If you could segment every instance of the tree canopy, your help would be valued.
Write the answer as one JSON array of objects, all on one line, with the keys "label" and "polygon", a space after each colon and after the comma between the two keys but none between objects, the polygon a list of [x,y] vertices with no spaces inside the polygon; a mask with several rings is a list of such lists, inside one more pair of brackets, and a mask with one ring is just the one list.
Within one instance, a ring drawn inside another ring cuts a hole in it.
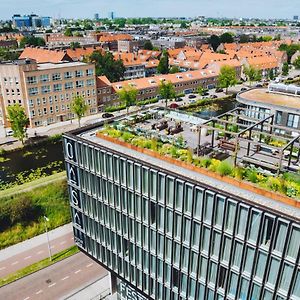
[{"label": "tree canopy", "polygon": [[43,46],[45,45],[45,41],[44,39],[40,37],[30,36],[25,36],[27,37],[23,37],[20,42],[20,48],[24,48],[26,45],[33,46]]},{"label": "tree canopy", "polygon": [[160,85],[159,86],[159,93],[162,99],[165,99],[165,104],[167,108],[168,99],[169,100],[174,99],[176,95],[175,90],[175,89],[172,83],[170,82],[161,81]]},{"label": "tree canopy", "polygon": [[223,33],[220,37],[220,43],[232,43],[234,42],[234,38],[233,38],[232,34],[231,34],[227,32],[225,33]]},{"label": "tree canopy", "polygon": [[293,63],[293,64],[296,69],[300,69],[300,56],[298,56]]},{"label": "tree canopy", "polygon": [[146,40],[143,46],[144,50],[153,50],[153,45],[149,39],[147,42]]},{"label": "tree canopy", "polygon": [[24,144],[24,140],[26,136],[26,128],[29,124],[29,119],[26,114],[24,108],[18,104],[13,104],[15,105],[8,106],[7,109],[8,117],[8,121],[10,122],[12,130],[13,130],[13,136],[17,138]]},{"label": "tree canopy", "polygon": [[208,41],[209,45],[210,44],[214,51],[216,51],[221,42],[220,43],[220,39],[219,36],[215,35],[211,35]]},{"label": "tree canopy", "polygon": [[128,114],[129,107],[135,104],[137,100],[137,95],[138,91],[136,89],[132,88],[122,88],[119,92],[118,90],[118,95],[121,102],[126,106],[127,112]]},{"label": "tree canopy", "polygon": [[281,44],[279,48],[280,51],[285,51],[287,53],[288,59],[288,63],[292,62],[291,61],[292,56],[298,51],[300,50],[300,44],[293,44],[289,45],[285,44]]},{"label": "tree canopy", "polygon": [[228,89],[230,86],[234,86],[237,82],[237,78],[236,71],[234,67],[228,66],[224,65],[226,66],[221,67],[220,72],[218,79],[218,83],[219,87],[224,88],[226,88],[226,95],[228,91]]},{"label": "tree canopy", "polygon": [[105,76],[112,82],[120,81],[123,77],[124,76],[125,68],[123,63],[122,60],[115,60],[113,56],[110,52],[106,52],[103,56],[99,51],[94,51],[89,57],[89,61],[95,64],[96,72],[96,76],[100,76],[104,75]]},{"label": "tree canopy", "polygon": [[179,73],[180,72],[180,68],[177,66],[172,66],[170,69],[169,73],[172,74]]},{"label": "tree canopy", "polygon": [[86,112],[88,108],[88,106],[85,102],[85,100],[83,96],[75,96],[72,101],[71,104],[71,109],[73,113],[77,116],[79,127],[81,126],[80,122],[82,117],[83,117]]},{"label": "tree canopy", "polygon": [[163,74],[168,74],[169,72],[169,59],[167,51],[163,51],[163,52],[160,59],[157,69],[158,73]]},{"label": "tree canopy", "polygon": [[248,66],[244,66],[244,71],[243,71],[247,79],[250,83],[250,86],[252,82],[261,80],[262,76],[261,71],[257,69],[252,66],[246,67]]},{"label": "tree canopy", "polygon": [[289,72],[289,65],[286,61],[283,65],[282,70],[282,74],[283,76],[287,76]]},{"label": "tree canopy", "polygon": [[3,48],[0,48],[0,61],[3,61],[14,60],[18,59],[19,55],[19,53],[18,52]]}]

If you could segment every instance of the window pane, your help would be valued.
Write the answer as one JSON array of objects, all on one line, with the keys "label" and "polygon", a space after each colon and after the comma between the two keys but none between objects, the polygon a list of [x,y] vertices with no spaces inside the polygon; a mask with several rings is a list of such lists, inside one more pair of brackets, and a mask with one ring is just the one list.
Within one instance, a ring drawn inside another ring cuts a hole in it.
[{"label": "window pane", "polygon": [[235,219],[235,215],[236,205],[234,203],[229,201],[227,206],[226,217],[226,221],[225,230],[228,230],[229,232],[233,232]]},{"label": "window pane", "polygon": [[282,289],[287,292],[291,283],[291,281],[293,273],[293,267],[291,265],[285,264],[283,270],[280,282],[279,288]]},{"label": "window pane", "polygon": [[249,232],[249,240],[253,240],[251,241],[256,242],[258,237],[260,222],[261,217],[261,213],[254,211],[252,211]]},{"label": "window pane", "polygon": [[269,285],[273,286],[275,285],[278,274],[280,263],[278,260],[272,257],[271,259],[269,272],[268,273],[268,277],[267,281]]},{"label": "window pane", "polygon": [[224,208],[224,198],[218,195],[217,194],[216,198],[215,219],[215,224],[221,227],[223,222]]},{"label": "window pane", "polygon": [[248,209],[244,207],[240,207],[239,212],[237,228],[237,234],[241,236],[242,237],[244,237],[246,232],[247,219],[248,213]]},{"label": "window pane", "polygon": [[277,232],[276,241],[274,249],[275,250],[281,253],[283,252],[284,247],[287,234],[287,230],[288,226],[287,224],[279,221],[278,224]]},{"label": "window pane", "polygon": [[194,217],[200,220],[201,220],[202,208],[203,194],[203,190],[201,189],[196,188],[195,193],[195,202],[194,213]]},{"label": "window pane", "polygon": [[289,242],[287,252],[287,256],[288,256],[292,258],[296,259],[299,251],[300,245],[300,229],[298,228],[293,228],[292,231]]}]

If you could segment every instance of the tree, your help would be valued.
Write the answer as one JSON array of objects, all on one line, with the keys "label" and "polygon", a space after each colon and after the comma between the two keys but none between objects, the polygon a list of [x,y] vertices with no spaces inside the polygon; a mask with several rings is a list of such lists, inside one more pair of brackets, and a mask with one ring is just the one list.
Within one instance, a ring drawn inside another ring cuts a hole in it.
[{"label": "tree", "polygon": [[180,72],[180,68],[177,66],[172,66],[170,69],[169,73],[172,74],[179,73]]},{"label": "tree", "polygon": [[26,136],[26,128],[29,124],[29,119],[26,114],[24,108],[18,104],[17,104],[12,105],[7,107],[8,119],[11,125],[11,127],[13,131],[13,136],[19,139],[22,143],[24,146],[24,140]]},{"label": "tree", "polygon": [[197,88],[197,92],[200,96],[204,96],[203,95],[205,91],[206,90],[202,87],[204,86],[200,86]]},{"label": "tree", "polygon": [[72,42],[70,43],[70,47],[73,51],[74,50],[77,48],[81,48],[81,46],[79,42]]},{"label": "tree", "polygon": [[233,38],[232,34],[228,33],[223,33],[220,37],[220,43],[232,43],[234,42],[234,38]]},{"label": "tree", "polygon": [[84,98],[81,96],[75,96],[72,101],[71,104],[71,109],[73,113],[77,116],[79,127],[81,127],[81,126],[80,122],[82,117],[83,117],[86,112],[88,108],[88,106],[85,102]]},{"label": "tree", "polygon": [[149,40],[145,42],[143,46],[143,49],[146,50],[153,50],[153,45],[150,40]]},{"label": "tree", "polygon": [[283,65],[282,70],[282,74],[283,76],[287,76],[289,72],[289,66],[287,62],[286,61]]},{"label": "tree", "polygon": [[242,34],[241,36],[240,34],[239,41],[241,43],[246,43],[250,42],[250,37],[248,35],[244,34]]},{"label": "tree", "polygon": [[157,69],[157,72],[161,74],[168,74],[169,72],[169,59],[167,51],[163,51],[163,52],[160,59]]},{"label": "tree", "polygon": [[288,59],[288,63],[292,62],[291,61],[292,56],[298,51],[300,50],[300,45],[298,44],[293,44],[289,45],[285,44],[281,44],[279,48],[280,51],[285,51],[287,53]]},{"label": "tree", "polygon": [[68,37],[73,36],[73,34],[71,28],[67,27],[64,33],[65,36],[70,36]]},{"label": "tree", "polygon": [[293,63],[293,64],[296,69],[300,69],[300,56],[298,56]]},{"label": "tree", "polygon": [[125,68],[123,63],[122,60],[115,60],[113,56],[110,52],[106,52],[103,56],[99,51],[94,51],[89,57],[89,61],[95,64],[96,71],[96,75],[99,76],[105,76],[112,82],[120,81],[123,77],[124,76]]},{"label": "tree", "polygon": [[3,48],[0,48],[0,61],[8,61],[17,60],[19,56],[19,53],[15,51]]},{"label": "tree", "polygon": [[217,35],[213,35],[209,38],[208,43],[210,44],[214,51],[216,51],[219,46],[221,42],[220,43],[220,39]]},{"label": "tree", "polygon": [[132,88],[122,88],[119,92],[118,90],[118,95],[121,102],[126,106],[127,113],[128,115],[129,107],[135,104],[137,100],[137,93],[138,93],[136,89]]},{"label": "tree", "polygon": [[248,66],[244,66],[244,71],[243,71],[245,75],[251,86],[252,82],[261,80],[261,71],[257,69],[252,66],[246,67]]},{"label": "tree", "polygon": [[170,82],[161,81],[160,85],[159,86],[159,93],[162,99],[165,99],[165,106],[167,107],[168,100],[174,99],[176,95],[174,87],[172,83]]},{"label": "tree", "polygon": [[268,72],[268,77],[270,80],[274,80],[275,79],[275,75],[276,75],[273,69],[270,69]]},{"label": "tree", "polygon": [[237,78],[236,71],[234,67],[228,66],[224,65],[226,66],[221,67],[220,72],[218,79],[218,85],[222,88],[226,88],[226,95],[228,91],[228,87],[233,86],[237,83]]},{"label": "tree", "polygon": [[45,40],[43,38],[31,36],[25,36],[27,37],[23,37],[20,42],[20,48],[24,48],[26,45],[33,46],[44,46],[45,44]]}]

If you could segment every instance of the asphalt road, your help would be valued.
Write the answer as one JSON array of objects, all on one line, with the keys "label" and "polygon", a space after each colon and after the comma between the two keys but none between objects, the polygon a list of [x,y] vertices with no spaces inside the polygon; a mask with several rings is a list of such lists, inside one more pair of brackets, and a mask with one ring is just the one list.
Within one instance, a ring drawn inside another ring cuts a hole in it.
[{"label": "asphalt road", "polygon": [[64,299],[64,297],[74,292],[107,275],[107,271],[84,254],[78,253],[64,260],[42,270],[32,274],[1,288],[0,289],[0,299],[11,300],[47,300]]},{"label": "asphalt road", "polygon": [[[29,250],[23,252],[5,260],[0,261],[0,279],[25,267],[40,261],[50,256],[49,255],[48,246],[46,242],[39,246],[34,247]],[[50,241],[51,250],[52,254],[58,253],[59,252],[74,245],[73,232],[71,232],[63,236]]]}]

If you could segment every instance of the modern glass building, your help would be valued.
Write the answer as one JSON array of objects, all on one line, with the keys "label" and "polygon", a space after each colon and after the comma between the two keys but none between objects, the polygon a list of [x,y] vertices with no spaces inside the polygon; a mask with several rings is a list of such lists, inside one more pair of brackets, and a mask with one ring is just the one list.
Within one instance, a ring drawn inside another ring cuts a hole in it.
[{"label": "modern glass building", "polygon": [[96,137],[95,133],[101,124],[97,124],[86,128],[77,130],[64,135],[64,150],[67,171],[75,240],[82,252],[91,257],[111,273],[112,289],[117,292],[117,299],[187,299],[191,300],[252,299],[300,300],[300,268],[299,264],[300,232],[300,207],[285,204],[253,193],[167,162]]}]

